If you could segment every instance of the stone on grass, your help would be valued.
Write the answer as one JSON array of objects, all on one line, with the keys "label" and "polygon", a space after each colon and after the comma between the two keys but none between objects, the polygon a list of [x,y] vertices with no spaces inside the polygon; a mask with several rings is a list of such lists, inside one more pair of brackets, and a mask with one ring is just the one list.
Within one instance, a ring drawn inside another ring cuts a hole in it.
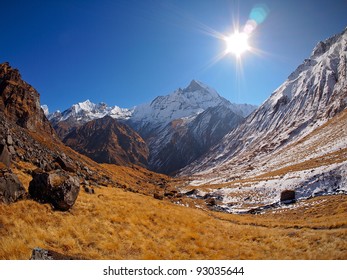
[{"label": "stone on grass", "polygon": [[65,211],[69,210],[74,204],[78,196],[80,188],[79,179],[75,176],[70,175],[64,171],[60,171],[44,172],[41,170],[35,170],[33,173],[33,178],[29,185],[29,193],[32,198],[37,201],[41,203],[50,203],[56,210]]}]

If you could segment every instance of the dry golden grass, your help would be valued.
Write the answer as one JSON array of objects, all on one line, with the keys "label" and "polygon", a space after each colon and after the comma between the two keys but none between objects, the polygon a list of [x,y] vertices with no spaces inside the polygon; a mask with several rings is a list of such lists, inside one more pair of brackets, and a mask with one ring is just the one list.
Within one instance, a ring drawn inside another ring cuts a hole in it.
[{"label": "dry golden grass", "polygon": [[[145,195],[125,191],[118,188],[96,188],[96,195],[90,195],[82,191],[74,207],[68,212],[53,211],[49,205],[26,200],[9,205],[0,204],[0,259],[29,259],[32,249],[38,246],[66,254],[89,259],[347,259],[347,237],[346,220],[347,196],[326,197],[317,208],[299,208],[282,212],[256,216],[246,215],[239,216],[205,211],[174,205],[168,201],[159,201]],[[139,180],[141,170],[137,170],[129,176],[125,168],[109,166],[109,170],[118,171],[117,176],[124,176],[123,180]],[[24,172],[21,176],[28,176]]]}]

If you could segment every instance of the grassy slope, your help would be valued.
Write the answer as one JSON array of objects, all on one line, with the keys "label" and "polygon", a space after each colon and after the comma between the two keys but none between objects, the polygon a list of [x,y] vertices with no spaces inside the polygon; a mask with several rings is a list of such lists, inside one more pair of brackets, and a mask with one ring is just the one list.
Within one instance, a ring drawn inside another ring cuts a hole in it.
[{"label": "grassy slope", "polygon": [[[68,212],[53,212],[48,204],[42,205],[29,200],[21,201],[11,205],[0,204],[0,259],[28,259],[33,248],[38,246],[67,254],[90,259],[347,259],[347,196],[335,196],[312,199],[313,204],[320,202],[317,207],[307,207],[303,205],[293,210],[287,210],[256,216],[245,215],[239,216],[199,210],[175,205],[168,201],[160,201],[146,195],[125,191],[118,188],[96,188],[96,195],[89,195],[82,191],[74,207]],[[109,166],[109,169],[121,176],[123,181],[139,180],[142,175],[145,179],[144,170],[133,170],[130,177],[123,167]],[[25,184],[29,182],[31,176],[18,172]]]}]

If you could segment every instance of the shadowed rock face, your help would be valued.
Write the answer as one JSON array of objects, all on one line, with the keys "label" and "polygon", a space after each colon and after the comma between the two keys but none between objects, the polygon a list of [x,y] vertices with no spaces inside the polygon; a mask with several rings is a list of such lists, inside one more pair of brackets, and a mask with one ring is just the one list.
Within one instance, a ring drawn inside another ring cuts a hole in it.
[{"label": "shadowed rock face", "polygon": [[103,118],[91,121],[75,129],[66,136],[63,141],[66,145],[100,163],[110,163],[122,165],[136,164],[146,166],[148,157],[148,149],[146,144],[142,138],[130,127],[115,120],[111,117],[107,116]]},{"label": "shadowed rock face", "polygon": [[9,168],[11,164],[11,156],[9,152],[6,144],[1,144],[0,142],[0,163],[1,163],[7,168]]},{"label": "shadowed rock face", "polygon": [[40,100],[39,93],[30,85],[21,79],[21,75],[17,69],[13,69],[7,62],[0,64],[0,111],[3,111],[6,117],[18,125],[31,131],[40,132],[44,132],[56,137],[56,135],[54,131],[40,106]]},{"label": "shadowed rock face", "polygon": [[226,134],[244,121],[244,117],[235,114],[229,107],[220,105],[222,106],[212,107],[207,109],[203,112],[190,120],[178,119],[171,122],[163,129],[159,131],[154,140],[149,139],[149,145],[152,151],[150,157],[149,166],[152,170],[166,174],[173,174],[180,169],[197,159],[205,153]]},{"label": "shadowed rock face", "polygon": [[20,181],[16,175],[6,171],[2,170],[0,170],[0,202],[7,203],[12,203],[25,197],[26,193],[25,189]]}]

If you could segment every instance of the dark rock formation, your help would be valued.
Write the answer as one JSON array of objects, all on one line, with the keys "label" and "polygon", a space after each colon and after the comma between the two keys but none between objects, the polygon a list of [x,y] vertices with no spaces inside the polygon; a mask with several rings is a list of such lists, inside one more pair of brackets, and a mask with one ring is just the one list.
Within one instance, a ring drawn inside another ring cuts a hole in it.
[{"label": "dark rock formation", "polygon": [[48,133],[53,137],[57,137],[53,129],[40,106],[39,93],[30,85],[21,79],[21,75],[17,69],[13,69],[7,62],[0,64],[0,112],[2,110],[7,118],[18,125],[31,131]]},{"label": "dark rock formation", "polygon": [[4,170],[0,170],[0,202],[7,203],[11,203],[15,202],[20,199],[24,198],[26,196],[26,192],[25,189],[20,181],[16,175],[11,173],[8,171]]},{"label": "dark rock formation", "polygon": [[163,200],[164,197],[162,197],[164,196],[157,193],[154,193],[153,197],[156,199],[161,200]]},{"label": "dark rock formation", "polygon": [[150,169],[160,173],[169,174],[173,174],[180,169],[184,167],[198,158],[208,151],[211,147],[219,141],[229,132],[243,122],[244,118],[236,114],[228,106],[215,106],[206,110],[190,120],[182,119],[177,119],[171,122],[163,129],[157,132],[153,139],[147,139],[150,150],[149,165]]},{"label": "dark rock formation", "polygon": [[295,191],[293,190],[285,190],[281,192],[281,194],[280,201],[283,202],[294,202],[295,200]]},{"label": "dark rock formation", "polygon": [[74,177],[63,171],[53,171],[49,173],[41,170],[35,170],[33,173],[33,179],[29,185],[29,193],[32,198],[37,201],[41,203],[49,203],[57,210],[66,211],[70,209],[74,204],[78,196],[80,188],[79,181],[78,177]]},{"label": "dark rock formation", "polygon": [[72,164],[74,163],[69,162],[65,159],[64,159],[60,156],[58,156],[55,160],[56,163],[64,170],[70,172],[76,172],[77,170],[77,168]]}]

